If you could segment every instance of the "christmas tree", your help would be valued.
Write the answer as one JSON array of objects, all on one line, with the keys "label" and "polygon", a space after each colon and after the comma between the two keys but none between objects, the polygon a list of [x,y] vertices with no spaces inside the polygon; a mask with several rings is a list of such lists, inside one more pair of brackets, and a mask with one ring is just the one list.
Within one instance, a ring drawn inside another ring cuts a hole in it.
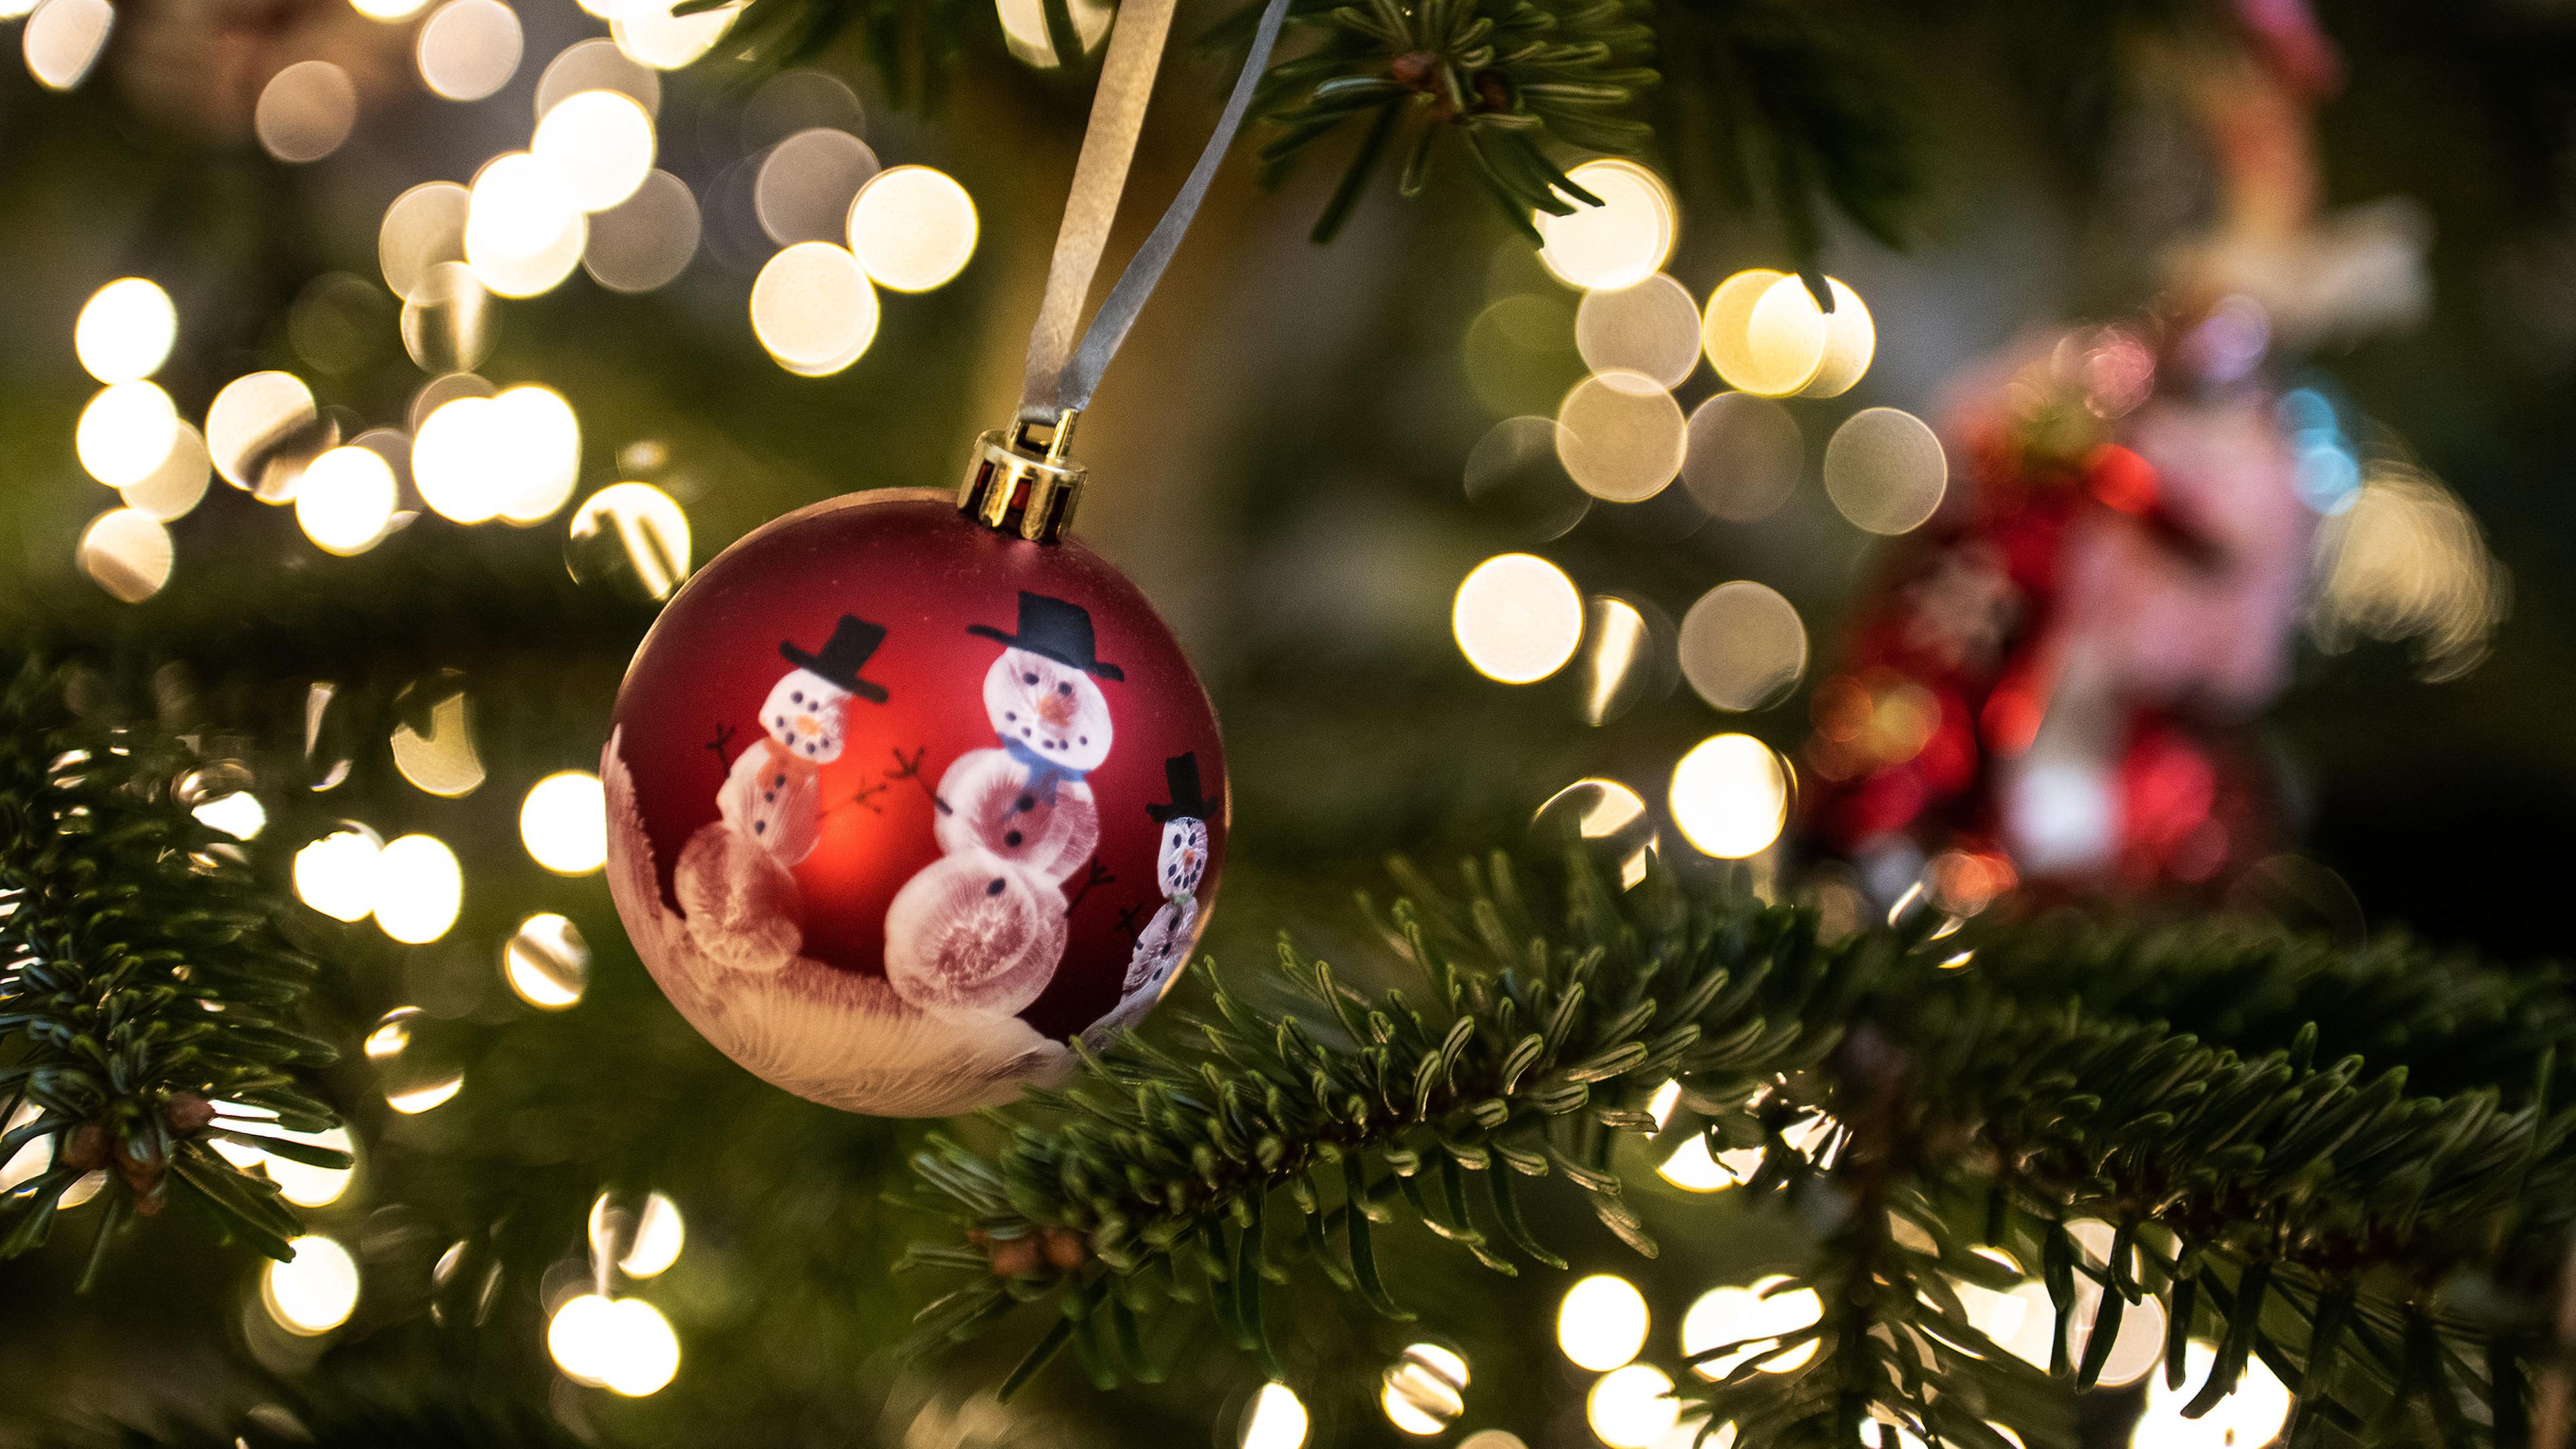
[{"label": "christmas tree", "polygon": [[[2576,28],[2547,5],[1443,0],[1212,6],[1058,0],[351,0],[0,0],[26,63],[0,80],[0,526],[15,543],[0,712],[0,1444],[596,1443],[1754,1445],[2564,1444],[2576,1337],[2576,1150],[2557,1058],[2576,1021],[2548,899],[2569,754],[2554,568],[2570,346],[2563,86]],[[1144,260],[1085,306],[1099,250]]]}]

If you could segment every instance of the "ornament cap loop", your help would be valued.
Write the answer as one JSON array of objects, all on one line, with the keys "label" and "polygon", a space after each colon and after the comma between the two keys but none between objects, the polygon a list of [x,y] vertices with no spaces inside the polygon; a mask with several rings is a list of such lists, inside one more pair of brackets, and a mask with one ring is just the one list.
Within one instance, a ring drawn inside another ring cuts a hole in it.
[{"label": "ornament cap loop", "polygon": [[1067,456],[1078,410],[1064,409],[1042,447],[1031,435],[1037,425],[1024,420],[978,436],[958,493],[958,508],[989,528],[1041,543],[1055,543],[1069,523],[1088,470]]}]

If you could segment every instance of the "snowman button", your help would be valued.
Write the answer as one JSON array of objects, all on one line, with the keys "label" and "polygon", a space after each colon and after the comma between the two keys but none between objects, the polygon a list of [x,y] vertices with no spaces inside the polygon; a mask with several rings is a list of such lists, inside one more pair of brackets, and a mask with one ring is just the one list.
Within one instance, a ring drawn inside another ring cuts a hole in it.
[{"label": "snowman button", "polygon": [[1036,802],[1033,795],[1023,794],[1015,800],[1014,808],[1016,812],[1026,812],[1032,810]]},{"label": "snowman button", "polygon": [[1015,829],[1004,832],[1003,840],[1006,846],[1017,847],[1023,843],[1023,837],[1021,832]]},{"label": "snowman button", "polygon": [[755,821],[754,826],[755,834],[765,834],[767,821]]},{"label": "snowman button", "polygon": [[987,896],[997,896],[1004,890],[1005,882],[1000,878],[995,878],[987,885]]}]

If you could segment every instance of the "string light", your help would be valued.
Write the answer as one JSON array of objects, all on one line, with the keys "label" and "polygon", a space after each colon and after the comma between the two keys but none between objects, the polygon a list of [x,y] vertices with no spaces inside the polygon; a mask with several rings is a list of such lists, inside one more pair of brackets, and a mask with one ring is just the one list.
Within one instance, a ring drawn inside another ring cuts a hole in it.
[{"label": "string light", "polygon": [[574,95],[593,89],[619,92],[634,100],[650,116],[657,114],[662,93],[659,73],[625,56],[609,38],[595,37],[569,45],[552,59],[541,74],[534,93],[534,114],[540,124],[557,105]]},{"label": "string light", "polygon": [[862,186],[847,210],[846,235],[850,250],[875,283],[895,291],[916,293],[935,289],[953,279],[971,259],[979,234],[979,216],[966,188],[945,173],[924,165],[903,165],[879,172]]},{"label": "string light", "polygon": [[666,71],[685,68],[710,51],[730,29],[743,7],[739,2],[685,15],[672,14],[674,0],[630,0],[617,6],[611,21],[612,37],[619,50],[631,59],[654,69]]},{"label": "string light", "polygon": [[[475,177],[463,233],[464,259],[484,285],[497,295],[522,298],[541,294],[559,284],[578,263],[587,238],[585,216],[574,204],[570,189],[556,168],[528,152],[512,152],[493,159]],[[482,0],[450,0],[451,4],[486,3]]]},{"label": "string light", "polygon": [[1452,630],[1462,654],[1479,673],[1502,683],[1527,684],[1550,677],[1571,658],[1580,640],[1584,613],[1581,595],[1561,568],[1530,554],[1505,554],[1483,561],[1462,580],[1453,601]]},{"label": "string light", "polygon": [[1585,364],[1598,373],[1622,372],[1642,375],[1663,388],[1677,387],[1689,377],[1700,359],[1700,311],[1687,290],[1671,277],[1659,272],[1626,289],[1587,291],[1576,311],[1575,331],[1576,346]]},{"label": "string light", "polygon": [[42,0],[29,15],[21,35],[25,64],[32,77],[49,90],[67,91],[80,85],[104,49],[116,16],[108,0]]},{"label": "string light", "polygon": [[1568,392],[1557,413],[1556,450],[1568,474],[1587,492],[1606,501],[1632,503],[1654,497],[1679,474],[1687,449],[1686,420],[1677,402],[1654,379],[1632,371],[1589,375]]},{"label": "string light", "polygon": [[1681,481],[1699,506],[1717,518],[1740,522],[1759,520],[1775,512],[1793,493],[1804,461],[1804,438],[1794,417],[1779,403],[1743,392],[1720,392],[1703,401],[1689,416]]},{"label": "string light", "polygon": [[417,67],[426,87],[445,100],[464,102],[481,100],[500,90],[516,72],[523,52],[524,34],[516,13],[500,0],[446,0],[421,24],[415,47]]},{"label": "string light", "polygon": [[179,419],[170,397],[155,383],[140,379],[114,383],[95,394],[83,410],[75,430],[75,452],[85,470],[99,482],[118,489],[144,481],[166,460],[176,441]]},{"label": "string light", "polygon": [[388,288],[398,297],[408,298],[433,265],[445,261],[463,261],[465,232],[471,205],[469,188],[447,181],[435,181],[410,187],[388,205],[379,226],[378,251],[380,268]]},{"label": "string light", "polygon": [[166,291],[149,279],[128,276],[103,285],[84,305],[75,324],[75,351],[83,367],[101,383],[114,384],[143,379],[157,371],[169,355],[177,332],[177,313]]},{"label": "string light", "polygon": [[76,553],[83,571],[102,588],[124,603],[138,603],[158,592],[168,582],[175,554],[169,532],[159,520],[134,508],[119,508],[98,515],[83,532]]},{"label": "string light", "polygon": [[[996,14],[1002,28],[1007,50],[1023,63],[1039,69],[1052,69],[1062,64],[1047,24],[1044,0],[995,0]],[[1114,10],[1107,0],[1072,0],[1066,12],[1073,29],[1072,37],[1082,55],[1093,51],[1107,32]]]},{"label": "string light", "polygon": [[[1813,1289],[1774,1290],[1790,1280],[1774,1274],[1745,1287],[1721,1286],[1702,1295],[1685,1314],[1680,1332],[1682,1351],[1691,1357],[1738,1342],[1747,1346],[1697,1363],[1693,1370],[1704,1379],[1722,1379],[1747,1361],[1763,1354],[1782,1336],[1808,1329],[1822,1319],[1822,1299]],[[1819,1349],[1812,1339],[1761,1363],[1762,1373],[1790,1373],[1812,1361]]]},{"label": "string light", "polygon": [[528,917],[502,948],[503,975],[514,993],[529,1005],[545,1011],[562,1011],[579,1003],[586,989],[591,959],[588,946],[575,924],[557,913],[538,913]]},{"label": "string light", "polygon": [[[426,793],[447,798],[460,798],[478,788],[486,777],[471,730],[470,699],[462,689],[450,689],[432,702],[426,712],[429,727],[425,732],[416,726],[416,708],[391,731],[388,744],[399,774]],[[411,690],[398,699],[398,707],[410,703]]]},{"label": "string light", "polygon": [[617,206],[591,216],[582,257],[582,265],[603,288],[624,293],[650,292],[674,280],[693,258],[702,237],[702,218],[695,198],[685,183],[668,171],[651,170],[633,195]]},{"label": "string light", "polygon": [[1240,1449],[1302,1449],[1309,1431],[1309,1416],[1301,1400],[1287,1385],[1271,1380],[1254,1395],[1247,1410],[1239,1438]]},{"label": "string light", "polygon": [[172,444],[163,459],[147,476],[118,490],[127,505],[166,523],[189,514],[203,498],[212,474],[211,460],[202,435],[183,419],[175,426]]},{"label": "string light", "polygon": [[1660,270],[1670,255],[1676,238],[1677,210],[1668,187],[1658,175],[1633,162],[1614,158],[1585,162],[1567,174],[1575,184],[1600,199],[1600,206],[1577,204],[1567,216],[1535,212],[1532,219],[1543,241],[1538,257],[1547,270],[1567,284],[1581,289],[1610,290],[1636,286]]},{"label": "string light", "polygon": [[632,1278],[642,1279],[659,1275],[675,1263],[685,1243],[685,1225],[676,1204],[663,1192],[652,1191],[630,1224],[624,1211],[613,1206],[609,1193],[596,1196],[587,1219],[587,1236],[594,1253],[602,1258],[614,1258],[619,1271]]},{"label": "string light", "polygon": [[313,909],[339,920],[352,923],[366,919],[373,912],[380,842],[372,831],[354,824],[314,840],[297,852],[292,865],[293,885],[300,900]]},{"label": "string light", "polygon": [[562,1372],[579,1384],[605,1388],[627,1397],[646,1397],[662,1389],[676,1376],[680,1358],[679,1344],[666,1318],[641,1298],[612,1299],[595,1294],[581,1294],[566,1301],[548,1322],[548,1351]]},{"label": "string light", "polygon": [[1627,1279],[1600,1273],[1580,1280],[1566,1292],[1557,1317],[1557,1342],[1567,1358],[1580,1367],[1596,1371],[1614,1370],[1630,1362],[1642,1347],[1649,1329],[1649,1313],[1642,1295]]},{"label": "string light", "polygon": [[582,875],[601,869],[606,856],[606,826],[604,792],[598,777],[586,771],[572,770],[547,776],[529,789],[518,818],[522,840],[531,856],[548,870],[565,875]]},{"label": "string light", "polygon": [[391,468],[378,452],[366,447],[344,446],[326,451],[305,470],[294,505],[299,527],[322,550],[343,556],[364,553],[386,534],[398,499],[398,485]]},{"label": "string light", "polygon": [[652,170],[657,145],[652,117],[636,99],[618,90],[594,89],[571,94],[547,110],[535,130],[529,152],[557,173],[573,206],[584,212],[598,212],[617,206],[632,196]]},{"label": "string light", "polygon": [[1740,580],[1719,585],[1702,596],[1683,617],[1679,632],[1679,669],[1695,691],[1712,707],[1730,711],[1752,711],[1776,703],[1794,687],[1802,674],[1809,654],[1805,632],[1795,608],[1779,592],[1757,582]]},{"label": "string light", "polygon": [[264,150],[275,159],[292,164],[311,163],[332,154],[348,139],[358,114],[356,88],[344,69],[326,60],[306,60],[281,68],[263,87],[254,108],[253,131]]},{"label": "string light", "polygon": [[360,1277],[356,1262],[344,1247],[328,1236],[306,1235],[289,1240],[290,1258],[267,1263],[261,1278],[262,1302],[273,1319],[289,1332],[303,1337],[324,1334],[348,1321],[359,1297]]},{"label": "string light", "polygon": [[455,854],[444,842],[425,834],[408,834],[386,844],[378,857],[371,906],[378,925],[392,939],[408,944],[425,944],[441,938],[454,923],[461,909],[462,871]]},{"label": "string light", "polygon": [[879,305],[866,273],[851,252],[826,242],[805,241],[787,247],[765,264],[755,280],[749,304],[754,334],[779,367],[801,376],[818,377],[837,373],[855,362],[873,340],[879,321]]},{"label": "string light", "polygon": [[1896,408],[1880,407],[1858,411],[1838,427],[1828,442],[1821,469],[1828,497],[1848,521],[1869,532],[1884,535],[1904,534],[1929,519],[1942,502],[1948,478],[1946,457],[1936,433],[1918,417]]},{"label": "string light", "polygon": [[767,237],[782,246],[808,241],[837,242],[843,241],[846,220],[855,197],[880,168],[877,156],[860,138],[836,126],[810,126],[786,136],[759,158],[751,189],[754,215]]},{"label": "string light", "polygon": [[290,502],[299,473],[295,451],[312,434],[320,419],[311,389],[291,373],[270,370],[249,374],[229,382],[209,404],[204,433],[213,464],[227,482],[272,503]]},{"label": "string light", "polygon": [[417,1006],[402,1006],[387,1012],[363,1040],[364,1053],[382,1077],[385,1100],[396,1111],[410,1116],[425,1113],[455,1098],[464,1084],[464,1068],[455,1055],[452,1027],[431,1019]]},{"label": "string light", "polygon": [[647,599],[666,599],[690,573],[692,540],[685,511],[663,491],[645,483],[623,482],[601,490],[585,500],[569,522],[566,566],[577,580],[586,584],[627,581]]},{"label": "string light", "polygon": [[582,433],[570,405],[558,394],[543,386],[523,385],[504,390],[494,398],[488,418],[495,434],[489,443],[503,461],[498,515],[513,524],[528,525],[550,517],[568,501],[578,481]]},{"label": "string light", "polygon": [[1785,822],[1789,797],[1787,766],[1768,746],[1748,735],[1731,733],[1712,736],[1693,748],[1676,764],[1668,799],[1675,822],[1689,841],[1704,853],[1724,859],[1741,859],[1757,854],[1775,842]]},{"label": "string light", "polygon": [[1614,1449],[1651,1449],[1677,1426],[1680,1405],[1672,1396],[1672,1381],[1660,1370],[1644,1364],[1632,1364],[1602,1375],[1586,1396],[1586,1418],[1595,1436]]}]

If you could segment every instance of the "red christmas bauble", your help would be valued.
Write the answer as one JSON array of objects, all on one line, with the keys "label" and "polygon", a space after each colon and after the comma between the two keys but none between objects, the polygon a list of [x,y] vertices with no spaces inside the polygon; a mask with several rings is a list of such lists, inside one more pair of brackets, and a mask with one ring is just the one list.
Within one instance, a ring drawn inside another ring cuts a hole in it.
[{"label": "red christmas bauble", "polygon": [[1183,962],[1209,916],[1227,836],[1227,780],[1214,710],[1176,640],[1132,582],[1078,540],[1037,544],[980,526],[937,491],[887,490],[818,503],[755,530],[698,572],[660,614],[623,680],[602,765],[610,820],[608,880],[639,955],[681,1013],[726,1054],[777,1086],[836,1107],[887,1115],[942,1115],[989,1105],[1063,1073],[1077,1035],[1096,1042],[1143,1018]]}]

